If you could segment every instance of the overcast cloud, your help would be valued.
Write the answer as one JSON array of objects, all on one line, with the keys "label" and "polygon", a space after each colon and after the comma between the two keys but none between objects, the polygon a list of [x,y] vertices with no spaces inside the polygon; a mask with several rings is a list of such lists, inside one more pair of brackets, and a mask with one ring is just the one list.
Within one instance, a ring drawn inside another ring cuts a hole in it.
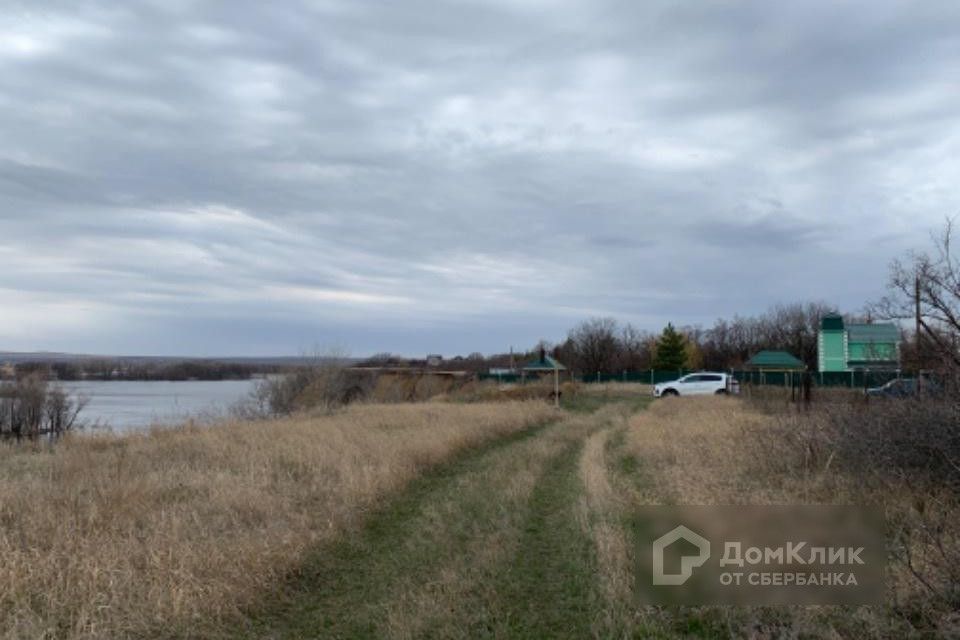
[{"label": "overcast cloud", "polygon": [[2,0],[0,39],[0,350],[59,350],[127,354],[295,354],[316,345],[338,344],[355,354],[495,351],[562,337],[570,326],[591,315],[610,315],[656,331],[666,322],[709,325],[719,316],[760,312],[771,304],[815,297],[853,310],[882,292],[889,259],[925,243],[930,229],[960,209],[960,2],[938,2],[565,2],[541,0],[359,2],[330,0],[291,2],[16,2]]}]

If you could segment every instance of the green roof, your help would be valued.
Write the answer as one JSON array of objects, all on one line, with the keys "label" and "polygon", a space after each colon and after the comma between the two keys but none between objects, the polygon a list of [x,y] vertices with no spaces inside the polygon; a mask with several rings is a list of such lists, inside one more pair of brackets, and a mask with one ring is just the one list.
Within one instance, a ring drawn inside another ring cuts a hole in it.
[{"label": "green roof", "polygon": [[542,360],[538,358],[527,363],[523,368],[524,371],[553,371],[554,369],[565,370],[566,367],[547,354]]},{"label": "green roof", "polygon": [[900,340],[900,332],[897,326],[892,323],[875,323],[873,324],[851,324],[847,325],[848,333],[848,341],[853,342],[895,343]]},{"label": "green roof", "polygon": [[780,351],[765,350],[757,353],[747,361],[746,366],[751,368],[766,369],[794,370],[806,368],[803,362],[788,352]]},{"label": "green roof", "polygon": [[821,317],[821,330],[844,330],[844,322],[842,316],[835,314],[831,314]]}]

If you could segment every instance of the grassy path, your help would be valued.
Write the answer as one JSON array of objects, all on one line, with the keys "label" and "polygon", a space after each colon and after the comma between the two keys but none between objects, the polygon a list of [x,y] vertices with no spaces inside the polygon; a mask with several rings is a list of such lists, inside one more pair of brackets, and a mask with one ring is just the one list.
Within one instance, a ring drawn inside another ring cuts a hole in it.
[{"label": "grassy path", "polygon": [[256,638],[584,638],[598,635],[598,624],[607,608],[598,569],[597,547],[588,523],[584,480],[580,468],[585,444],[595,434],[609,429],[642,403],[614,398],[565,411],[557,422],[505,438],[473,450],[421,477],[382,509],[370,516],[361,530],[335,544],[318,550],[284,589],[251,614],[249,625],[228,635]]},{"label": "grassy path", "polygon": [[593,544],[578,524],[574,511],[582,489],[575,469],[581,449],[580,443],[569,446],[553,459],[541,477],[530,498],[528,515],[517,552],[498,585],[499,594],[504,603],[505,615],[500,629],[507,638],[583,638],[589,635],[592,616],[597,607],[596,564]]}]

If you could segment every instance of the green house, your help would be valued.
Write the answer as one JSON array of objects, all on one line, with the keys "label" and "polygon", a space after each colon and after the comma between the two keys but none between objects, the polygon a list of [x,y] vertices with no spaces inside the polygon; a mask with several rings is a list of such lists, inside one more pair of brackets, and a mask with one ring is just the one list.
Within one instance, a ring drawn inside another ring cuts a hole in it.
[{"label": "green house", "polygon": [[845,323],[841,315],[826,315],[821,320],[821,326],[818,337],[818,369],[822,372],[865,370],[898,369],[900,365],[900,331],[894,323]]}]

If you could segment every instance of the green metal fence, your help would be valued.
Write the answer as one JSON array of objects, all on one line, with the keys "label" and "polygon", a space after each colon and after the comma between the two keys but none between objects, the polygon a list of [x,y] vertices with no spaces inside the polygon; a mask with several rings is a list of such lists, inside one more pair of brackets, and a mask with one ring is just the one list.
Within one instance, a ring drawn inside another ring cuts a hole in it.
[{"label": "green metal fence", "polygon": [[[899,376],[896,371],[854,371],[850,372],[811,372],[812,384],[824,387],[862,388],[879,386]],[[654,384],[671,381],[695,371],[687,369],[673,371],[657,370],[635,371],[627,371],[616,374],[604,373],[589,375],[574,374],[572,378],[583,383],[600,383],[623,382]],[[730,371],[741,384],[788,386],[799,383],[803,372],[763,372],[743,370]],[[503,383],[520,383],[526,380],[535,380],[537,376],[523,376],[516,374],[495,374],[483,373],[478,376],[482,380],[493,380]],[[567,372],[561,372],[562,379],[567,380],[571,375]],[[910,376],[904,372],[903,377]]]},{"label": "green metal fence", "polygon": [[[898,377],[898,373],[894,371],[853,371],[849,372],[810,372],[812,383],[817,386],[827,387],[867,388],[879,386]],[[802,379],[803,372],[776,372],[734,371],[734,376],[743,384],[786,386],[793,384],[799,384]]]}]

